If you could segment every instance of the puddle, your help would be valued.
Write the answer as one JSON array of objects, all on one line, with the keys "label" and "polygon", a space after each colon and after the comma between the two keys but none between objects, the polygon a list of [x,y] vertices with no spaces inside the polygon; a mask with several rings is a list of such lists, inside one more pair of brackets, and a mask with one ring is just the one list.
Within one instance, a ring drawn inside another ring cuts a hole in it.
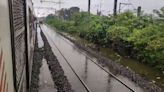
[{"label": "puddle", "polygon": [[43,59],[42,64],[42,68],[41,66],[40,71],[39,80],[40,78],[39,83],[39,92],[57,92],[57,88],[56,90],[53,80],[51,76],[50,71],[48,67],[47,63],[45,59]]},{"label": "puddle", "polygon": [[38,43],[38,47],[41,48],[44,46],[44,43],[41,37],[40,33],[41,31],[39,27],[37,27],[37,35]]}]

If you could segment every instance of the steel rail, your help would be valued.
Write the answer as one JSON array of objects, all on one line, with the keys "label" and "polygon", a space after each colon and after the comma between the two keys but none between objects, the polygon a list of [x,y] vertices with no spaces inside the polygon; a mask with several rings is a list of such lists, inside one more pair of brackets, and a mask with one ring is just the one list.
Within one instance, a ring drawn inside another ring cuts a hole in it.
[{"label": "steel rail", "polygon": [[[91,60],[91,62],[95,63],[99,67],[107,73],[112,76],[115,79],[119,82],[124,85],[125,87],[128,88],[130,91],[135,92],[132,88],[129,87],[128,85],[121,81],[118,77],[114,75],[113,73],[105,69],[99,64],[95,61],[93,59],[80,50],[79,48],[76,47],[78,51],[87,57]],[[63,39],[65,42],[68,43],[69,45],[74,46],[68,42],[68,41],[64,40],[67,39],[68,40],[66,37],[59,35],[60,38]],[[59,33],[57,33],[58,35]],[[85,49],[84,51],[86,51]],[[64,38],[61,37],[64,37]],[[66,38],[64,39],[64,38]]]},{"label": "steel rail", "polygon": [[[80,81],[87,91],[87,92],[91,92],[91,91],[87,85],[85,83],[75,71],[69,62],[62,53],[54,42],[50,37],[48,37],[57,49],[64,59],[71,69],[76,76]],[[48,35],[50,34],[45,33]]]}]

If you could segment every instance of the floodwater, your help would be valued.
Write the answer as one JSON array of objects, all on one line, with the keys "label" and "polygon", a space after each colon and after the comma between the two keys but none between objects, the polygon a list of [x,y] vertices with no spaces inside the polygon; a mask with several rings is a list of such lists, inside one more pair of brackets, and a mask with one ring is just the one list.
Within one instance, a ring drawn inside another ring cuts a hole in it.
[{"label": "floodwater", "polygon": [[40,68],[39,83],[39,92],[57,92],[57,89],[55,85],[54,84],[53,80],[51,76],[50,69],[49,71],[48,65],[45,59],[43,59],[42,62],[42,67]]},{"label": "floodwater", "polygon": [[[49,28],[45,25],[41,25],[42,30],[45,35],[47,38],[53,51],[60,63],[68,79],[72,86],[72,89],[76,92],[86,92],[85,88],[84,87],[72,71],[61,54],[59,53],[58,48],[71,65],[75,71],[85,83],[89,88],[91,91],[92,92],[131,92],[131,91],[119,82],[109,75],[95,64],[89,59],[91,59],[95,61],[97,60],[95,58],[88,55],[84,52],[79,50],[75,45],[66,39],[58,34],[53,30]],[[139,87],[133,83],[133,82],[122,76],[117,76],[119,79],[123,81],[131,88],[136,92],[146,92]],[[85,53],[87,55],[85,55],[81,53]],[[68,41],[66,43],[65,39],[66,40]],[[56,47],[57,45],[58,49]],[[64,38],[65,40],[63,40]],[[69,42],[69,44],[67,43]],[[73,45],[70,45],[71,44]]]},{"label": "floodwater", "polygon": [[[151,67],[151,66],[146,65],[136,60],[126,57],[121,56],[116,52],[114,51],[110,48],[100,48],[100,52],[102,52],[101,54],[106,57],[113,61],[114,61],[121,64],[126,67],[129,68],[134,71],[138,74],[139,74],[143,77],[151,81],[152,82],[153,82],[158,86],[164,90],[164,71],[160,71]],[[80,38],[75,35],[74,36],[76,39],[77,40],[82,43],[86,45],[92,44],[91,43],[85,40]]]},{"label": "floodwater", "polygon": [[[42,65],[40,69],[39,80],[39,92],[57,92],[57,89],[55,85],[51,76],[50,70],[49,70],[47,62],[44,58],[42,61]],[[44,43],[41,37],[40,33],[40,29],[38,26],[37,31],[38,45],[39,48],[42,48],[44,45]]]},{"label": "floodwater", "polygon": [[41,37],[40,31],[41,33],[41,31],[39,27],[37,27],[37,35],[38,43],[38,47],[41,48],[44,46],[44,43]]},{"label": "floodwater", "polygon": [[126,67],[127,67],[139,74],[143,77],[144,77],[150,80],[160,87],[160,89],[161,87],[163,91],[164,89],[164,73],[161,72],[161,71],[154,69],[151,67],[142,63],[141,63],[138,61],[125,57],[119,56],[118,53],[117,53],[112,50],[108,48],[101,48],[101,52],[103,52],[103,55],[118,63],[120,63]]}]

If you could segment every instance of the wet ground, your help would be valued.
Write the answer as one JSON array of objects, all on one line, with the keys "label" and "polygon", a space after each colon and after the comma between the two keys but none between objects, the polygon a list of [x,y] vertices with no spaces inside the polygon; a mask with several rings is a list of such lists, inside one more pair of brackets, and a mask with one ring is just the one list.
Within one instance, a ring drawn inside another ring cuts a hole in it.
[{"label": "wet ground", "polygon": [[52,77],[50,73],[50,71],[48,67],[47,62],[44,58],[42,61],[42,67],[40,68],[39,83],[39,92],[57,92],[57,90],[54,84]]},{"label": "wet ground", "polygon": [[102,48],[101,50],[103,53],[103,55],[109,58],[114,61],[123,65],[126,67],[127,67],[134,71],[138,74],[139,74],[143,77],[151,81],[152,82],[153,82],[157,85],[164,90],[164,71],[162,74],[162,72],[157,70],[157,69],[152,68],[152,67],[139,62],[140,61],[137,61],[133,59],[127,58],[129,57],[118,56],[118,54],[112,50],[107,48]]},{"label": "wet ground", "polygon": [[64,72],[58,61],[56,57],[53,53],[49,44],[46,38],[40,30],[40,29],[38,26],[36,39],[35,43],[34,56],[32,73],[31,84],[30,92],[73,92],[71,88],[70,82],[69,84],[67,77],[64,74]]},{"label": "wet ground", "polygon": [[[39,92],[57,92],[57,89],[55,84],[54,83],[49,69],[48,66],[46,59],[42,59],[42,65],[40,69],[39,80]],[[37,37],[38,41],[37,39],[38,45],[39,48],[43,48],[44,47],[44,43],[40,34],[40,32],[41,32],[39,27],[38,26],[37,33]]]},{"label": "wet ground", "polygon": [[[119,82],[112,77],[107,73],[91,61],[97,61],[97,59],[88,55],[84,51],[80,51],[75,45],[60,35],[58,34],[53,30],[44,25],[41,26],[41,27],[51,47],[53,52],[56,56],[59,61],[60,64],[64,71],[64,72],[68,79],[71,85],[73,90],[76,92],[86,92],[85,88],[84,87],[75,75],[71,70],[66,61],[64,58],[65,57],[69,62],[73,68],[76,72],[89,88],[92,92],[131,92],[131,91]],[[145,91],[134,83],[126,78],[120,75],[116,76],[122,81],[125,83],[136,92],[145,92]],[[61,54],[62,52],[63,56]],[[60,53],[59,51],[60,49]],[[64,39],[66,40],[63,40]],[[83,53],[85,54],[82,54]]]},{"label": "wet ground", "polygon": [[[39,76],[40,72],[40,67],[41,69],[43,57],[42,48],[39,48],[38,44],[41,42],[38,42],[38,37],[36,34],[36,40],[35,38],[36,42],[35,40],[34,54],[32,68],[31,85],[30,83],[30,92],[39,92],[39,80],[40,80]],[[38,32],[37,33],[38,35]]]},{"label": "wet ground", "polygon": [[[163,91],[164,89],[164,71],[160,71],[156,69],[151,67],[151,66],[144,64],[141,62],[131,58],[124,56],[122,56],[111,48],[109,48],[101,47],[100,49],[100,53],[101,55],[106,57],[113,61],[122,65],[133,71],[135,71],[136,74],[138,74],[146,80],[147,80],[151,83],[153,83],[160,87]],[[70,38],[75,40],[75,41],[79,42],[83,45],[87,47],[93,48],[94,46],[94,44],[90,42],[89,42],[86,40],[79,37],[75,34],[71,35],[66,33],[61,33],[63,34]]]}]

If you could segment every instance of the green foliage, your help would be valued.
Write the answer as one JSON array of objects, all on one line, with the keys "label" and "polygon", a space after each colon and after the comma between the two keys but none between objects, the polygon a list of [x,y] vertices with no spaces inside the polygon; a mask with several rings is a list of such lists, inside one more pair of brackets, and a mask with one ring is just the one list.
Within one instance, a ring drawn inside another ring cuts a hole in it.
[{"label": "green foliage", "polygon": [[113,41],[117,41],[122,40],[127,41],[128,38],[131,32],[130,32],[128,28],[119,26],[114,26],[108,29],[108,36],[109,38],[107,39],[111,39]]},{"label": "green foliage", "polygon": [[164,7],[163,7],[159,10],[154,10],[153,12],[159,16],[159,17],[164,18]]},{"label": "green foliage", "polygon": [[[122,13],[117,16],[106,17],[104,16],[100,16],[89,14],[85,12],[75,13],[75,14],[71,16],[70,20],[65,21],[67,20],[60,19],[57,17],[47,17],[47,23],[57,28],[58,30],[67,32],[73,34],[78,34],[80,37],[85,39],[93,43],[98,44],[102,46],[109,46],[113,44],[111,43],[123,44],[119,46],[121,46],[127,48],[130,44],[131,48],[129,52],[135,52],[134,57],[135,57],[140,60],[162,70],[164,70],[164,56],[163,58],[164,52],[164,29],[163,31],[164,26],[164,22],[162,21],[156,21],[156,19],[150,15],[144,15],[140,17],[138,17],[131,12],[127,11],[127,12]],[[163,9],[162,8],[160,14],[164,13],[163,12]]]}]

